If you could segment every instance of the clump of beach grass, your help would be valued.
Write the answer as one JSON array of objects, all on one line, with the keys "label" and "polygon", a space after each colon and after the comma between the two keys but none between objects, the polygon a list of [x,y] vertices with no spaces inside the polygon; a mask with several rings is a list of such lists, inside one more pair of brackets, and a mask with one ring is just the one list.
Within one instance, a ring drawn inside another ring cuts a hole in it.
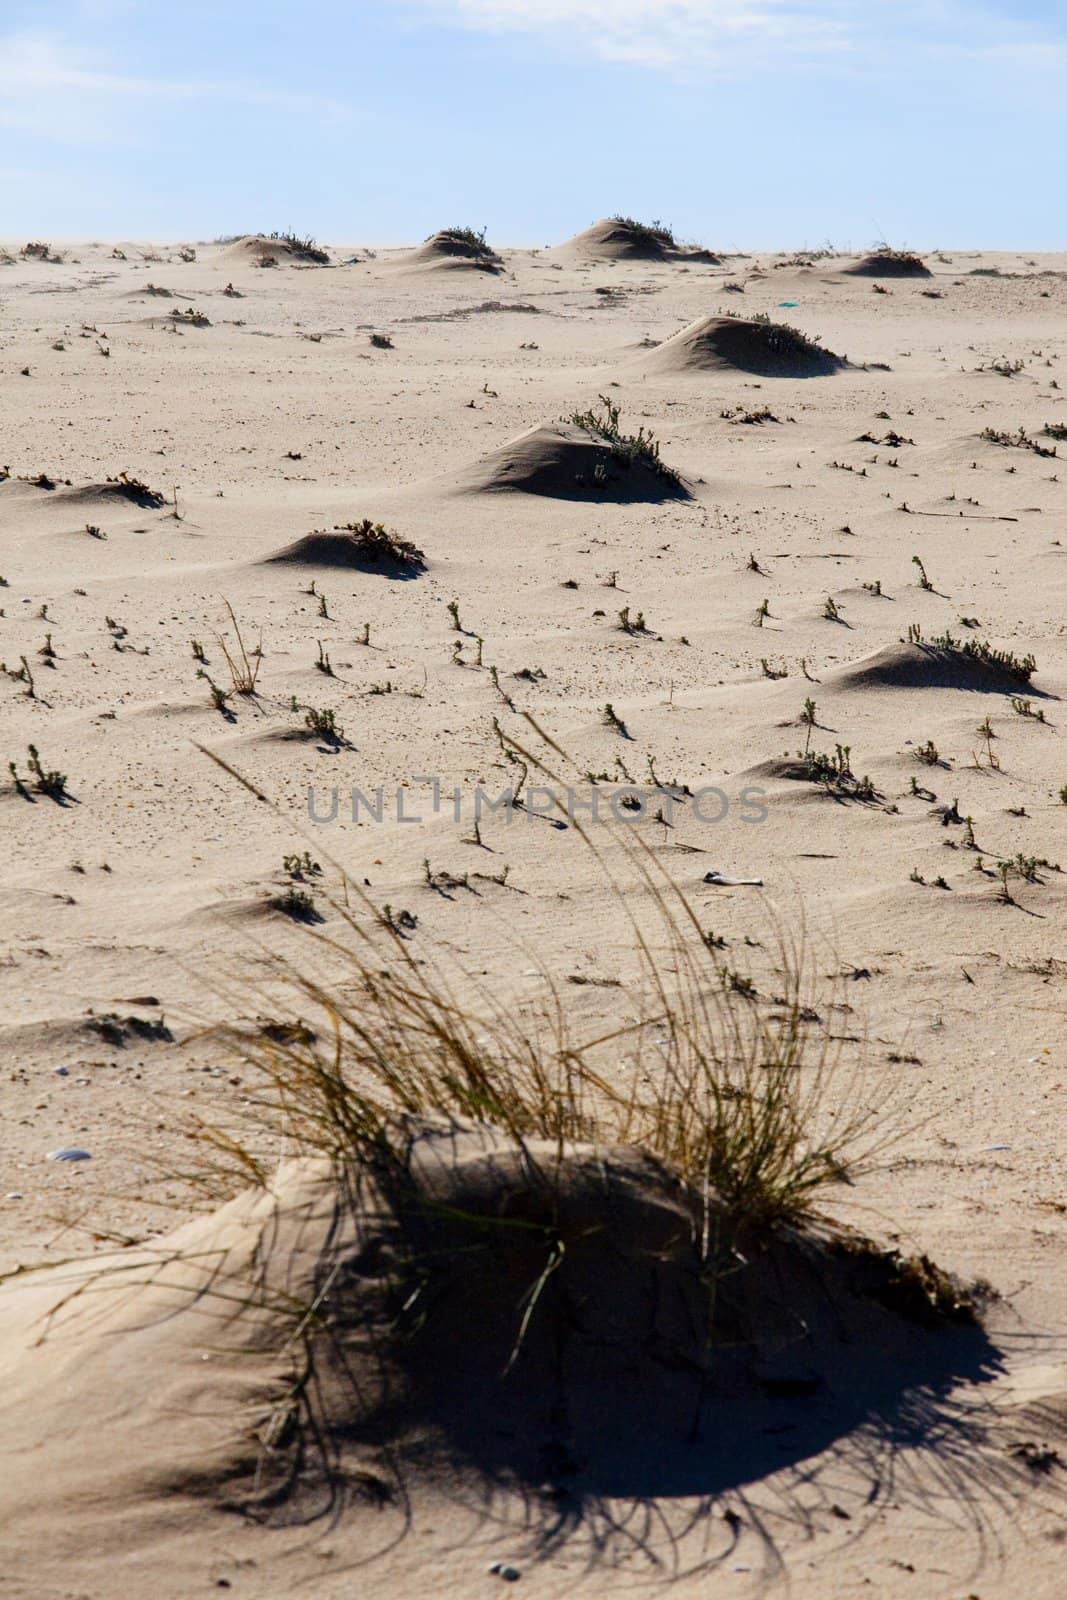
[{"label": "clump of beach grass", "polygon": [[599,400],[603,410],[599,412],[591,407],[585,411],[576,411],[560,419],[582,430],[597,442],[608,445],[613,460],[626,469],[638,464],[649,468],[658,475],[676,483],[681,481],[678,473],[661,460],[659,441],[641,425],[636,434],[625,434],[620,424],[621,408],[605,395],[599,395]]},{"label": "clump of beach grass", "polygon": [[[602,1146],[635,1145],[656,1157],[687,1187],[748,1228],[799,1222],[814,1213],[825,1190],[864,1171],[884,1140],[881,1116],[860,1094],[830,1094],[841,1067],[841,1045],[831,1038],[803,939],[777,929],[776,995],[770,1004],[753,1003],[754,990],[724,981],[692,904],[646,846],[622,835],[614,858],[579,824],[579,831],[604,868],[623,923],[629,925],[643,996],[636,1019],[605,1040],[581,1042],[548,972],[540,1027],[467,974],[448,978],[425,952],[415,955],[357,881],[337,866],[344,893],[326,898],[344,925],[345,982],[336,988],[314,975],[313,964],[286,963],[277,969],[300,1015],[318,1019],[298,1040],[252,1039],[245,1027],[223,1028],[222,1037],[257,1073],[258,1087],[246,1100],[243,1126],[200,1130],[203,1140],[243,1179],[267,1180],[254,1130],[268,1124],[291,1152],[325,1156],[342,1167],[381,1160],[404,1119],[427,1117],[486,1125],[516,1140],[588,1141]],[[651,921],[646,927],[630,908],[630,892],[638,885],[647,898]],[[268,797],[217,755],[204,751],[262,801]],[[543,771],[540,759],[523,748],[523,760]],[[632,1058],[628,1071],[617,1070],[622,1049]]]}]

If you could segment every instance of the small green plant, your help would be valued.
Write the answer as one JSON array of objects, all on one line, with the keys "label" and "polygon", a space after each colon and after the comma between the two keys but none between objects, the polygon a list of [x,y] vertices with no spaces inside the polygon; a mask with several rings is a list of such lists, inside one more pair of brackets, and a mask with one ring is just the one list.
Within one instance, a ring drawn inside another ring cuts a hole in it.
[{"label": "small green plant", "polygon": [[764,598],[756,611],[754,618],[754,624],[758,627],[762,627],[764,620],[770,616],[769,603],[768,599]]},{"label": "small green plant", "polygon": [[388,335],[375,332],[370,335],[369,343],[375,348],[380,349],[394,349],[394,344],[392,338]]},{"label": "small green plant", "polygon": [[824,603],[823,616],[826,620],[831,620],[837,622],[842,620],[839,608],[837,604],[831,596],[827,596]]},{"label": "small green plant", "polygon": [[863,582],[862,586],[864,590],[875,596],[882,596],[882,589],[880,580],[874,580],[870,582]]},{"label": "small green plant", "polygon": [[736,994],[745,999],[756,999],[758,994],[754,981],[747,975],[736,970],[725,966],[720,969],[720,975],[727,991]]},{"label": "small green plant", "polygon": [[315,878],[322,875],[321,865],[312,859],[308,851],[301,853],[286,854],[283,858],[283,870],[292,879],[299,881]]},{"label": "small green plant", "polygon": [[645,620],[644,613],[640,611],[631,617],[629,606],[625,606],[617,613],[619,621],[619,628],[628,635],[635,636],[648,635],[650,631]]},{"label": "small green plant", "polygon": [[312,896],[304,889],[289,886],[271,899],[273,908],[295,921],[305,923],[320,922],[322,919],[316,909]]},{"label": "small green plant", "polygon": [[1018,715],[1044,723],[1047,721],[1043,707],[1034,708],[1030,700],[1014,696],[1011,700],[1011,707]]},{"label": "small green plant", "polygon": [[878,799],[878,793],[871,779],[867,776],[857,778],[850,765],[851,746],[837,744],[833,755],[812,751],[807,745],[803,752],[798,752],[798,760],[802,763],[803,776],[810,781],[822,785],[829,793],[867,803]]},{"label": "small green plant", "polygon": [[335,711],[330,708],[309,708],[305,712],[305,725],[316,736],[327,742],[337,744],[343,740],[343,730],[337,726]]},{"label": "small green plant", "polygon": [[927,740],[924,744],[916,748],[914,752],[916,759],[926,765],[932,766],[940,764],[940,754],[932,740]]},{"label": "small green plant", "polygon": [[213,708],[230,716],[232,721],[232,714],[227,713],[227,703],[230,698],[230,693],[214,682],[202,666],[197,673],[197,677],[205,680],[207,684],[211,698]]},{"label": "small green plant", "polygon": [[911,559],[913,564],[917,566],[919,570],[919,587],[926,591],[933,592],[934,587],[928,576],[924,565],[921,559],[918,555],[914,555]]},{"label": "small green plant", "polygon": [[191,650],[193,659],[202,664],[207,664],[207,658],[203,646],[199,641],[194,639],[191,643]]},{"label": "small green plant", "polygon": [[321,641],[317,641],[318,653],[318,657],[313,664],[315,668],[327,676],[334,677],[334,672],[329,656],[326,652]]},{"label": "small green plant", "polygon": [[[57,770],[45,768],[40,759],[37,747],[31,743],[28,747],[28,766],[34,787],[38,792],[56,800],[65,799],[67,792],[66,785],[67,781],[66,776]],[[14,762],[10,769],[14,774]]]},{"label": "small green plant", "polygon": [[629,737],[627,728],[623,720],[618,716],[610,702],[603,707],[602,719],[604,724],[616,730],[624,737]]},{"label": "small green plant", "polygon": [[459,610],[459,606],[458,599],[454,599],[447,604],[447,609],[451,619],[454,630],[461,632],[463,631]]}]

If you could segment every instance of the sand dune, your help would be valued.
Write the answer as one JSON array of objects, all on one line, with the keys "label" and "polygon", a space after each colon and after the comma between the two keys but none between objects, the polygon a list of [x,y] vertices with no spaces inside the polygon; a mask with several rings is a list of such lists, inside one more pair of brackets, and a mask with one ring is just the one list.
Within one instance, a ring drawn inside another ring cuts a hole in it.
[{"label": "sand dune", "polygon": [[677,244],[669,230],[660,224],[640,224],[633,220],[615,217],[598,221],[554,250],[557,256],[578,260],[611,262],[616,261],[636,261],[655,262],[678,261],[715,265],[720,264],[720,258],[712,252],[698,247]]},{"label": "sand dune", "polygon": [[503,269],[503,263],[499,255],[480,237],[467,230],[444,229],[432,235],[415,249],[403,252],[390,263],[396,268],[418,271],[470,272],[474,271],[498,275]]},{"label": "sand dune", "polygon": [[479,495],[509,491],[567,500],[655,502],[688,498],[690,491],[672,470],[641,454],[634,459],[597,433],[563,422],[533,427],[459,473],[451,484],[454,493]]},{"label": "sand dune", "polygon": [[709,316],[700,318],[637,360],[643,372],[668,374],[731,369],[763,376],[802,378],[831,375],[848,364],[839,357],[785,324],[727,316]]}]

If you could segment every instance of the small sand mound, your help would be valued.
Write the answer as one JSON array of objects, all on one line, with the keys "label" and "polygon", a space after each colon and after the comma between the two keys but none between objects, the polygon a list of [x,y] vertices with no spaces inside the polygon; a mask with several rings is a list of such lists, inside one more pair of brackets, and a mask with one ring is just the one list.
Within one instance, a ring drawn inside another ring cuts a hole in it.
[{"label": "small sand mound", "polygon": [[770,377],[807,378],[834,374],[847,366],[847,362],[794,328],[766,320],[713,316],[698,319],[639,360],[642,370],[649,373],[680,373],[732,369]]},{"label": "small sand mound", "polygon": [[54,479],[44,472],[32,477],[0,476],[0,483],[13,490],[40,490],[58,505],[77,505],[106,504],[122,501],[144,509],[159,509],[167,503],[165,495],[123,471],[114,478],[77,485],[70,480]]},{"label": "small sand mound", "polygon": [[123,501],[143,509],[159,509],[167,503],[165,495],[137,479],[122,473],[115,478],[61,490],[57,493],[56,500],[68,503],[82,503]]},{"label": "small sand mound", "polygon": [[138,1538],[186,1539],[202,1560],[206,1513],[223,1506],[286,1522],[357,1512],[361,1497],[398,1528],[418,1509],[418,1486],[457,1481],[551,1488],[549,1519],[559,1519],[558,1494],[586,1515],[612,1497],[711,1496],[809,1458],[879,1413],[889,1437],[921,1407],[931,1418],[954,1382],[983,1376],[994,1353],[965,1295],[924,1257],[906,1261],[840,1229],[747,1224],[709,1195],[705,1203],[641,1150],[514,1140],[482,1125],[406,1122],[395,1127],[393,1159],[342,1171],[323,1161],[291,1162],[271,1183],[144,1247],[9,1278],[0,1288],[0,1409],[7,1469],[0,1480],[0,1516],[28,1552],[46,1519],[69,1585],[90,1547],[105,1549],[111,1520],[136,1513]]},{"label": "small sand mound", "polygon": [[645,459],[627,460],[606,440],[575,425],[563,422],[532,427],[468,468],[454,483],[455,492],[474,493],[513,491],[567,500],[656,502],[691,498],[689,487],[669,469]]},{"label": "small sand mound", "polygon": [[715,265],[721,263],[721,258],[712,252],[695,247],[679,245],[670,230],[659,224],[642,224],[630,218],[614,217],[600,220],[559,247],[560,254],[593,261],[637,260],[642,261],[687,261]]},{"label": "small sand mound", "polygon": [[930,271],[920,257],[908,252],[897,251],[886,248],[869,253],[851,265],[841,269],[845,274],[873,277],[922,278],[931,277]]},{"label": "small sand mound", "polygon": [[503,270],[503,261],[481,235],[467,229],[444,229],[432,235],[414,250],[405,253],[393,264],[398,267],[422,271],[437,269],[456,271],[475,271],[498,274]]},{"label": "small sand mound", "polygon": [[312,239],[289,234],[254,234],[239,238],[228,245],[222,252],[222,259],[255,263],[272,258],[275,264],[283,263],[293,265],[329,265],[329,254]]},{"label": "small sand mound", "polygon": [[339,526],[330,531],[312,531],[264,560],[263,565],[286,564],[376,572],[396,577],[415,576],[426,568],[424,554],[415,545],[386,530],[384,526],[365,519],[360,523]]},{"label": "small sand mound", "polygon": [[941,688],[1018,695],[1024,691],[1033,698],[1042,696],[1029,682],[1033,667],[1032,657],[1017,663],[1017,670],[996,659],[997,654],[978,641],[954,642],[947,647],[937,642],[900,642],[885,647],[836,675],[834,682],[844,688]]}]

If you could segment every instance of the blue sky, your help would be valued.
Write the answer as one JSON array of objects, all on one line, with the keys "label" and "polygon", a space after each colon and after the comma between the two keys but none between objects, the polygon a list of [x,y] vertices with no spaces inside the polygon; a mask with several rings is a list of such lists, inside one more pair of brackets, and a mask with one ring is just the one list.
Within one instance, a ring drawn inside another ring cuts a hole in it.
[{"label": "blue sky", "polygon": [[209,0],[0,0],[0,234],[54,237],[196,238],[289,226],[327,240],[380,243],[412,241],[445,224],[485,225],[496,243],[557,242],[602,215],[619,211],[670,222],[680,236],[731,249],[863,244],[882,238],[901,246],[1067,248],[1063,178],[1067,161],[1067,14],[1062,0]]}]

